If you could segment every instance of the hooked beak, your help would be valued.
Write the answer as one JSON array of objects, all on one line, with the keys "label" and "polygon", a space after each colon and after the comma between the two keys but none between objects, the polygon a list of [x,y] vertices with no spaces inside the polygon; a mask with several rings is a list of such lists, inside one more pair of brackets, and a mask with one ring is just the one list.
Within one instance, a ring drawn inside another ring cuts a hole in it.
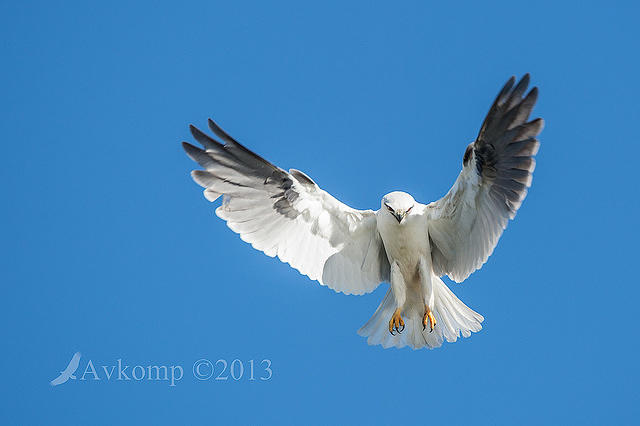
[{"label": "hooked beak", "polygon": [[393,215],[400,224],[404,218],[406,215],[406,211],[402,210],[398,210],[393,212]]}]

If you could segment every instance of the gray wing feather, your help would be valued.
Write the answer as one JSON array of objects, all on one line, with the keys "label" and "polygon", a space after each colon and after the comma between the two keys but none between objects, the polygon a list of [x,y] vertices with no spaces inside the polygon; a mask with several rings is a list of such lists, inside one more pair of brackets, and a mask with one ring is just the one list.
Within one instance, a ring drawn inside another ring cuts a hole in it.
[{"label": "gray wing feather", "polygon": [[462,281],[483,264],[491,254],[509,220],[514,218],[525,197],[531,184],[539,143],[536,137],[542,129],[544,122],[540,118],[528,121],[538,96],[538,90],[535,86],[525,95],[530,79],[527,73],[514,87],[515,77],[510,78],[499,93],[489,110],[475,141],[467,147],[463,160],[463,169],[451,190],[442,199],[428,205],[426,211],[430,220],[429,230],[434,270],[437,275],[447,275],[455,281]]},{"label": "gray wing feather", "polygon": [[208,120],[209,127],[224,143],[218,141],[191,125],[192,136],[204,146],[204,150],[185,142],[183,146],[187,154],[205,169],[192,171],[192,178],[205,189],[205,197],[212,202],[223,195],[222,205],[216,210],[217,215],[226,221],[229,227],[255,248],[270,256],[276,256],[302,273],[337,291],[353,294],[361,294],[374,290],[381,281],[388,281],[389,267],[382,242],[377,231],[375,215],[371,210],[357,210],[345,205],[324,191],[306,174],[292,168],[288,173],[249,150],[226,133],[212,120]]}]

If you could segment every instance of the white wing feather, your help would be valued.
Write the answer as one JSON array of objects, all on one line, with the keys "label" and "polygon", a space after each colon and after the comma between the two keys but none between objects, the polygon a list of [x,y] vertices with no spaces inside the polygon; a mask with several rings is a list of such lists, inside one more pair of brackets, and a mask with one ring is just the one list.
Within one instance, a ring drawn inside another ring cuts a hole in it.
[{"label": "white wing feather", "polygon": [[215,122],[209,120],[210,129],[226,143],[220,143],[192,126],[192,135],[204,146],[205,151],[184,142],[186,153],[206,169],[192,172],[193,179],[205,189],[205,197],[212,202],[223,195],[222,205],[215,211],[241,239],[271,257],[277,257],[310,278],[337,291],[349,294],[362,294],[373,291],[381,282],[388,281],[389,265],[376,225],[375,213],[370,210],[356,210],[342,203],[320,188],[306,174],[293,169],[287,172],[273,165],[240,144],[223,131]]}]

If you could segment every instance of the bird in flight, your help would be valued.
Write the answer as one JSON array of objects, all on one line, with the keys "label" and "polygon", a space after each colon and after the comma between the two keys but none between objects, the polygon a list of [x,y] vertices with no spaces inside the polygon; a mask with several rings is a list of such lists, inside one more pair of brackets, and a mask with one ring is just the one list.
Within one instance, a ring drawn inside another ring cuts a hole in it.
[{"label": "bird in flight", "polygon": [[514,218],[531,184],[539,143],[536,137],[543,128],[543,119],[528,120],[539,94],[536,86],[527,92],[530,78],[527,73],[517,84],[514,76],[508,80],[492,104],[475,141],[467,146],[462,159],[462,170],[448,193],[440,200],[425,204],[417,202],[410,194],[397,191],[384,195],[378,211],[353,209],[320,188],[307,174],[295,169],[283,170],[241,145],[209,118],[209,126],[219,141],[190,125],[191,134],[205,149],[183,142],[186,153],[205,169],[192,171],[193,180],[205,188],[204,195],[211,203],[222,196],[222,202],[215,212],[244,241],[271,257],[277,257],[310,278],[338,292],[360,295],[371,292],[383,282],[390,282],[390,287],[375,313],[358,332],[371,345],[390,347],[433,348],[441,346],[444,341],[455,342],[460,335],[467,337],[480,330],[484,318],[461,302],[440,278],[445,275],[455,282],[461,282],[486,262],[510,219]]},{"label": "bird in flight", "polygon": [[81,352],[76,352],[73,356],[65,370],[61,371],[59,376],[52,380],[50,383],[51,386],[56,386],[65,383],[70,379],[76,379],[76,376],[74,374],[78,367],[81,356]]}]

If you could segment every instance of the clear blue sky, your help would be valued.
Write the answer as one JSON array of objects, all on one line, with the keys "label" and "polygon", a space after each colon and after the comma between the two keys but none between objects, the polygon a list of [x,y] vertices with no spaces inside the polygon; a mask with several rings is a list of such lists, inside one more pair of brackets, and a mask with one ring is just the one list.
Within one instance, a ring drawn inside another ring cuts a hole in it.
[{"label": "clear blue sky", "polygon": [[[631,424],[640,416],[638,318],[640,287],[637,272],[640,59],[637,2],[442,2],[414,0],[401,2],[169,2],[3,2],[0,6],[0,122],[4,162],[0,168],[2,297],[0,302],[2,383],[0,422],[9,424],[222,423]],[[358,208],[378,208],[380,196],[392,190],[406,190],[424,203],[441,197],[455,181],[466,145],[473,139],[494,96],[509,76],[530,73],[541,94],[534,115],[546,118],[531,192],[485,267],[452,289],[465,303],[485,316],[484,329],[470,338],[432,351],[388,350],[369,346],[355,332],[376,309],[387,285],[363,297],[339,295],[254,250],[224,226],[188,175],[194,165],[183,153],[179,142],[190,139],[188,123],[204,126],[209,115],[243,143],[282,167],[301,169],[344,202]],[[173,387],[162,381],[115,381],[73,380],[54,388],[48,384],[78,351],[82,351],[79,374],[90,359],[96,367],[114,365],[119,358],[129,365],[182,365],[185,377]],[[273,378],[268,381],[197,381],[190,368],[199,359],[272,360]],[[402,160],[408,164],[401,168],[386,166]]]}]

